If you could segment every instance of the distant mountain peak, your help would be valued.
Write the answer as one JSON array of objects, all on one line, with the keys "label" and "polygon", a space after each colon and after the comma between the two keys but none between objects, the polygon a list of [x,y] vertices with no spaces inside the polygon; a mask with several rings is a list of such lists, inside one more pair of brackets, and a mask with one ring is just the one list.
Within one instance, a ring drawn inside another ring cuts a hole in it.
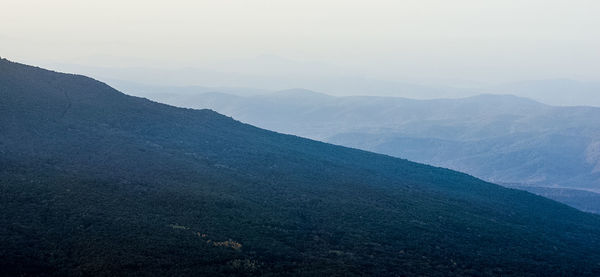
[{"label": "distant mountain peak", "polygon": [[324,98],[331,98],[335,97],[324,93],[316,92],[311,90],[300,88],[294,88],[292,89],[280,90],[270,95],[274,96],[293,97],[304,97],[317,98],[315,97]]}]

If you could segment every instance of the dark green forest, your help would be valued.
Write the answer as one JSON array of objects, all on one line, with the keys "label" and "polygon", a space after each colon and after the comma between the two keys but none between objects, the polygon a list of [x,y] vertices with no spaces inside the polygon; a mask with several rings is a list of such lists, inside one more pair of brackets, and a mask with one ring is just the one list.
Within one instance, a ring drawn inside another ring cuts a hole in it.
[{"label": "dark green forest", "polygon": [[500,187],[459,172],[259,129],[211,111],[178,108],[123,94],[100,82],[83,76],[59,73],[2,60],[0,66],[0,276],[211,276],[228,275],[285,276],[600,276],[600,218],[528,192]]}]

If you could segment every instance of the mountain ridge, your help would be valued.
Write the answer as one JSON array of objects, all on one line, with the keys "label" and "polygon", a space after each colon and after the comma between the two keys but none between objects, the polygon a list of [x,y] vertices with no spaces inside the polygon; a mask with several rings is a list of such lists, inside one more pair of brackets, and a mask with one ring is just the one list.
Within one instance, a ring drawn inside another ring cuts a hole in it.
[{"label": "mountain ridge", "polygon": [[0,64],[0,184],[4,212],[0,218],[0,275],[198,275],[356,275],[521,275],[577,274],[592,276],[599,272],[600,218],[532,194],[487,183],[466,174],[382,155],[263,130],[209,110],[182,109],[123,94],[102,83],[88,78],[51,72],[2,60]]},{"label": "mountain ridge", "polygon": [[[483,95],[459,99],[418,100],[384,97],[340,97],[324,99],[305,98],[289,99],[268,96],[237,98],[233,101],[221,99],[218,94],[211,95],[209,100],[200,95],[156,100],[179,106],[202,108],[208,107],[251,124],[281,132],[390,155],[467,172],[481,178],[504,183],[527,183],[550,186],[556,184],[563,186],[594,188],[600,181],[597,169],[600,164],[595,149],[600,137],[600,126],[590,119],[600,116],[600,109],[595,107],[554,107],[521,97],[497,95]],[[557,160],[569,160],[568,174],[556,175],[564,170],[551,169]],[[420,148],[394,143],[395,141],[423,138]],[[502,160],[506,154],[517,163],[502,162],[494,166],[494,170],[482,167],[491,161]],[[539,173],[520,166],[538,160]],[[435,140],[450,142],[456,146],[426,145],[427,141]],[[555,145],[563,145],[563,151]],[[449,153],[444,156],[438,153]]]}]

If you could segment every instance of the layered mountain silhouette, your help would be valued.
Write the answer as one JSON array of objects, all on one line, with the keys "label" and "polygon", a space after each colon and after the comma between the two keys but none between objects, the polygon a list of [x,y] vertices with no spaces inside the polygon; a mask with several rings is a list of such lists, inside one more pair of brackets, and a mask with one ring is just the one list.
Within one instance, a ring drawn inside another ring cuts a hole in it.
[{"label": "layered mountain silhouette", "polygon": [[533,194],[488,183],[459,172],[260,129],[212,111],[178,108],[123,94],[100,82],[83,76],[54,72],[2,59],[0,63],[0,180],[2,211],[0,218],[0,274],[5,276],[46,275],[64,276],[75,275],[194,275],[337,276],[368,275],[387,276],[410,275],[446,276],[453,275],[500,275],[505,276],[600,275],[600,218]]},{"label": "layered mountain silhouette", "polygon": [[[197,94],[173,91],[169,94],[154,94],[153,99],[179,106],[202,108],[210,108],[248,123],[268,129],[403,158],[462,171],[492,182],[523,186],[567,188],[600,192],[600,125],[596,119],[600,117],[600,108],[586,107],[557,107],[545,105],[528,99],[507,95],[484,95],[460,99],[417,100],[388,97],[335,97],[304,90],[295,89],[271,94],[243,96],[214,92]],[[592,211],[600,211],[600,204],[592,208],[575,204],[579,208]],[[553,198],[563,201],[561,190]]]}]

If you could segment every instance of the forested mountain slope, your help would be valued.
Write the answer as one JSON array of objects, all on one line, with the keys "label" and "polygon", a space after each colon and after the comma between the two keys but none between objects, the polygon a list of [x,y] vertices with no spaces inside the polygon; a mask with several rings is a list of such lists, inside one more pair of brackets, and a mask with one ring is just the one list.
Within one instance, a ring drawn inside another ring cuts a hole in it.
[{"label": "forested mountain slope", "polygon": [[7,276],[32,275],[195,275],[345,275],[423,275],[434,276],[463,275],[600,275],[600,218],[526,192],[501,187],[458,172],[259,129],[211,111],[178,108],[123,94],[102,83],[83,76],[57,73],[0,59],[0,201],[3,211],[0,216],[0,274]]}]

